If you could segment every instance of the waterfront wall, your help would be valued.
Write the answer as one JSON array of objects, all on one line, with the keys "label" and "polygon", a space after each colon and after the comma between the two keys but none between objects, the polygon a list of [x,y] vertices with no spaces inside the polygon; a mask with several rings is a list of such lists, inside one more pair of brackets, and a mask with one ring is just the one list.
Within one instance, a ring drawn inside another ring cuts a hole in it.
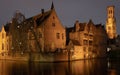
[{"label": "waterfront wall", "polygon": [[[85,59],[90,59],[90,57],[88,57],[84,58],[84,54],[83,56],[82,53],[79,51],[76,52],[78,53],[72,53],[68,54],[68,52],[53,53],[43,53],[45,54],[37,53],[15,53],[3,54],[5,55],[0,54],[0,59],[3,60],[20,61],[24,61],[35,62],[56,62],[71,61]],[[91,58],[93,58],[92,56]],[[96,58],[95,56],[94,58]]]}]

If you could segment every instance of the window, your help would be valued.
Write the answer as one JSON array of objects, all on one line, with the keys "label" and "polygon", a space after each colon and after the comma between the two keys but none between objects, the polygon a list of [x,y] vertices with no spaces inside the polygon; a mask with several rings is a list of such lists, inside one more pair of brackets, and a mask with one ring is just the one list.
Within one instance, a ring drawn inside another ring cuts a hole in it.
[{"label": "window", "polygon": [[55,23],[52,23],[52,26],[55,27]]},{"label": "window", "polygon": [[2,42],[2,50],[4,50],[4,44]]},{"label": "window", "polygon": [[93,39],[93,35],[89,35],[90,39]]},{"label": "window", "polygon": [[2,40],[4,37],[4,33],[2,33]]},{"label": "window", "polygon": [[87,38],[88,34],[86,33],[85,32],[84,37]]},{"label": "window", "polygon": [[7,46],[7,51],[8,49],[8,44]]},{"label": "window", "polygon": [[57,40],[58,39],[60,39],[60,33],[56,33]]},{"label": "window", "polygon": [[62,39],[64,39],[64,34],[62,32]]},{"label": "window", "polygon": [[84,40],[83,43],[84,45],[88,45],[88,41],[86,40]]},{"label": "window", "polygon": [[94,43],[91,41],[89,41],[89,45],[92,45]]}]

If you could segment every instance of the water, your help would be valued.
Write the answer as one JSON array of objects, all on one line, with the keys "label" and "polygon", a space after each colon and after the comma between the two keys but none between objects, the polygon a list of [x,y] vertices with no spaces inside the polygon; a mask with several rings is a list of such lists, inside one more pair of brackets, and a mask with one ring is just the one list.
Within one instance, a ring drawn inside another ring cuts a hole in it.
[{"label": "water", "polygon": [[93,59],[91,60],[85,60],[75,61],[68,63],[69,62],[53,63],[32,63],[17,61],[10,61],[0,60],[0,75],[120,75],[120,60],[116,60],[100,59]]}]

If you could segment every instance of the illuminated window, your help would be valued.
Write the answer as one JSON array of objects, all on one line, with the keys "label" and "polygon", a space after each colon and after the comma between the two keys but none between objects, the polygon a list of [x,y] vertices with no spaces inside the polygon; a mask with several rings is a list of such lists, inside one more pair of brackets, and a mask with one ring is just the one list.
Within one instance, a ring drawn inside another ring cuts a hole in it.
[{"label": "illuminated window", "polygon": [[93,39],[93,35],[89,35],[90,39]]},{"label": "illuminated window", "polygon": [[60,33],[56,33],[57,40],[58,39],[60,39]]}]

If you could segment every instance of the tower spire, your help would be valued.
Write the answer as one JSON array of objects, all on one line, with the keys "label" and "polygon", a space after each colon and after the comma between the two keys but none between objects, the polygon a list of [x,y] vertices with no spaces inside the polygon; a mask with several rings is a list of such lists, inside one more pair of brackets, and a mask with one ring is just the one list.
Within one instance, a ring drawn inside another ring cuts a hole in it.
[{"label": "tower spire", "polygon": [[52,0],[51,10],[52,9],[54,9],[54,5]]}]

